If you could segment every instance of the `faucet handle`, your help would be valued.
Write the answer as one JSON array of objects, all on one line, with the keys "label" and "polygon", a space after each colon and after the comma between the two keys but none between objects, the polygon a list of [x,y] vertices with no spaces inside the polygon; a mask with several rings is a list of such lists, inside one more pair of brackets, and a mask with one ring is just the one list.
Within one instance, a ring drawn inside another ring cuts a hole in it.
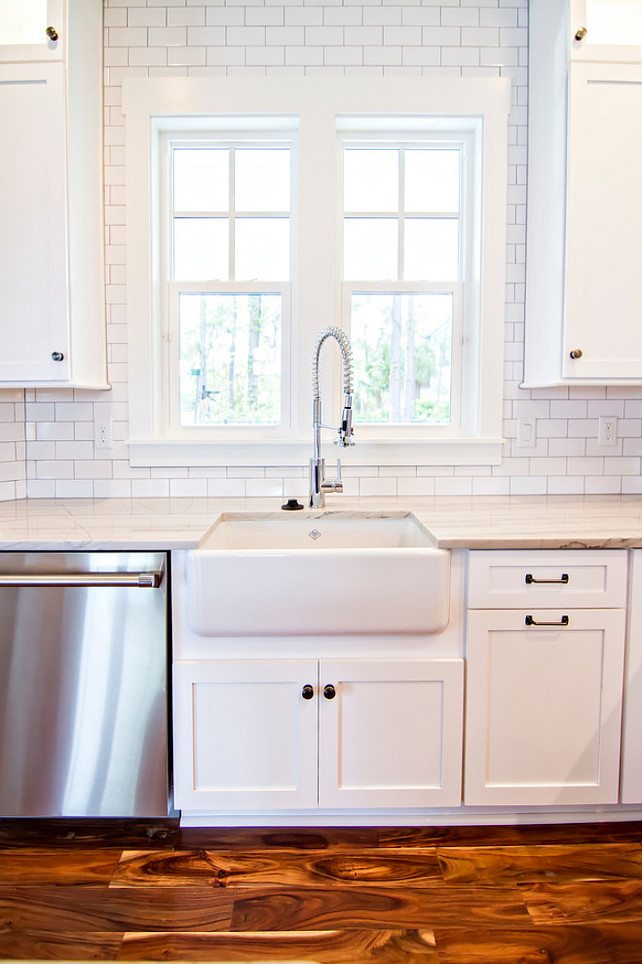
[{"label": "faucet handle", "polygon": [[336,492],[343,492],[343,483],[341,475],[341,464],[340,459],[337,459],[337,474],[335,479],[323,479],[321,487],[323,491]]}]

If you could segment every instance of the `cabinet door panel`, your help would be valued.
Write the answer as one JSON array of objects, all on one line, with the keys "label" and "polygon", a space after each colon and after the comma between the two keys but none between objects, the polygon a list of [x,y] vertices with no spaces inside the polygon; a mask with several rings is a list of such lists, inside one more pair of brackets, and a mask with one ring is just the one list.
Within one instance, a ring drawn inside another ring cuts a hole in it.
[{"label": "cabinet door panel", "polygon": [[[0,62],[61,60],[63,55],[65,27],[64,6],[63,0],[0,0]],[[50,26],[54,28],[58,38],[52,39],[45,33]]]},{"label": "cabinet door panel", "polygon": [[[637,188],[642,180],[642,68],[638,65],[596,64],[572,64],[570,78],[567,274],[564,376],[571,378],[642,378],[642,287],[638,283],[642,253],[642,192]],[[571,359],[570,351],[582,351],[581,358]]]},{"label": "cabinet door panel", "polygon": [[569,625],[561,627],[526,626],[524,613],[491,611],[469,613],[465,800],[466,804],[530,804],[617,803],[618,791],[625,616],[623,610],[569,611],[535,611],[529,614],[539,623],[558,623],[565,614]]},{"label": "cabinet door panel", "polygon": [[[0,359],[0,381],[65,379],[69,376],[67,311],[66,242],[64,77],[62,64],[42,65],[0,65],[0,115],[2,119],[2,137],[0,141],[0,208],[2,215],[0,234],[0,262],[2,266],[2,297],[0,309],[0,324],[2,332],[2,353]],[[52,359],[52,352],[60,352],[65,358],[57,362]]]},{"label": "cabinet door panel", "polygon": [[642,36],[642,9],[639,0],[621,0],[615,5],[612,0],[570,0],[569,35],[570,56],[573,61],[628,62],[640,61]]},{"label": "cabinet door panel", "polygon": [[[178,808],[215,810],[242,809],[246,810],[315,807],[317,797],[317,729],[316,660],[178,662],[174,667],[175,804]],[[308,701],[300,695],[305,684],[314,685],[316,695]]]},{"label": "cabinet door panel", "polygon": [[340,660],[322,661],[320,671],[320,693],[331,683],[337,695],[329,700],[320,694],[319,802],[321,807],[420,807],[458,805],[461,801],[461,769],[463,660]]}]

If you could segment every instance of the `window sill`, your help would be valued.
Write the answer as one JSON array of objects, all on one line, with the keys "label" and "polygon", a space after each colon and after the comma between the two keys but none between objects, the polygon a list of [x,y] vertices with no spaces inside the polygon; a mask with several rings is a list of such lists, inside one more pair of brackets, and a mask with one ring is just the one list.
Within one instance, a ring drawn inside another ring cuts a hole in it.
[{"label": "window sill", "polygon": [[[208,440],[170,440],[164,439],[144,440],[130,439],[128,443],[130,464],[135,467],[184,466],[272,466],[306,466],[312,454],[312,433],[307,441],[284,441],[224,442]],[[340,449],[327,440],[322,443],[322,454],[330,463],[338,456],[345,465],[365,466],[392,465],[404,466],[413,465],[431,466],[450,465],[497,465],[501,463],[503,438],[491,437],[417,441],[413,440],[359,442],[353,447]]]}]

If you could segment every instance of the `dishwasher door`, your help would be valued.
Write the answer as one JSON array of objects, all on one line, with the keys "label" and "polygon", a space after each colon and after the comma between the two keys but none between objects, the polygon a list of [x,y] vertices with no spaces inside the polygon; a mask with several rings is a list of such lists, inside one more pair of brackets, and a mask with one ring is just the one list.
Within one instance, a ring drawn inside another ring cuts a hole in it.
[{"label": "dishwasher door", "polygon": [[0,552],[0,816],[166,816],[168,812],[167,636],[166,555],[158,552]]}]

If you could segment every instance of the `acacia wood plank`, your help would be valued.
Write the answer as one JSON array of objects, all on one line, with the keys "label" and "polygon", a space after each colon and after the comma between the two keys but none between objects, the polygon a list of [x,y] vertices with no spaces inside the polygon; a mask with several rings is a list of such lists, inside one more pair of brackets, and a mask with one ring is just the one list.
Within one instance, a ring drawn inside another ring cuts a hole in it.
[{"label": "acacia wood plank", "polygon": [[103,883],[107,886],[117,870],[122,852],[120,849],[83,849],[77,850],[66,848],[25,848],[20,850],[0,850],[0,887],[15,884],[40,884],[57,883],[92,884]]},{"label": "acacia wood plank", "polygon": [[442,925],[480,924],[486,926],[516,924],[531,928],[532,922],[519,891],[513,887],[477,887],[464,885],[453,889],[440,881],[429,881],[421,888],[387,890],[384,886],[347,888],[343,886],[307,889],[258,889],[248,893],[239,891],[234,904],[231,930],[290,930],[370,926],[374,928],[385,926],[407,929],[432,928]]},{"label": "acacia wood plank", "polygon": [[[609,880],[566,883],[539,883],[518,885],[531,918],[538,924],[578,923],[636,923],[642,921],[642,883],[638,880]],[[640,951],[640,961],[642,961],[642,945]]]},{"label": "acacia wood plank", "polygon": [[366,848],[376,848],[379,844],[379,828],[371,827],[343,828],[310,828],[284,827],[282,828],[182,828],[175,842],[176,849],[189,850],[198,849],[227,851],[238,849],[250,851],[266,848],[280,850],[317,850]]},{"label": "acacia wood plank", "polygon": [[174,961],[302,961],[320,964],[369,964],[373,962],[380,964],[439,964],[432,932],[407,932],[390,930],[348,929],[321,932],[205,934],[126,934],[118,954],[118,960],[141,961],[169,960]]},{"label": "acacia wood plank", "polygon": [[95,818],[1,818],[0,823],[0,847],[54,847],[67,846],[96,848],[114,846],[120,849],[129,848],[158,847],[162,845],[174,845],[179,833],[179,818],[140,819]]},{"label": "acacia wood plank", "polygon": [[153,882],[157,886],[180,886],[188,883],[222,887],[243,887],[261,885],[313,887],[335,884],[366,883],[405,888],[422,887],[428,881],[441,878],[441,869],[434,849],[390,850],[360,848],[350,853],[319,851],[290,852],[260,851],[247,852],[191,851],[157,852],[124,852],[111,884],[112,887],[130,887]]},{"label": "acacia wood plank", "polygon": [[213,931],[230,929],[234,898],[224,891],[201,888],[164,889],[153,887],[144,887],[128,890],[111,890],[100,887],[63,885],[7,888],[0,889],[0,928],[9,926],[16,930],[35,931],[51,933],[61,932],[104,931],[184,930]]},{"label": "acacia wood plank", "polygon": [[494,826],[385,827],[379,829],[379,845],[386,848],[400,846],[404,848],[418,846],[477,846],[560,845],[564,844],[583,845],[591,843],[622,842],[642,842],[642,822],[628,822],[572,824]]},{"label": "acacia wood plank", "polygon": [[544,964],[548,962],[556,964],[639,964],[642,959],[642,923],[633,927],[619,928],[614,925],[537,927],[530,931],[523,929],[504,929],[488,931],[483,929],[436,929],[435,935],[439,964]]},{"label": "acacia wood plank", "polygon": [[122,941],[122,934],[93,932],[77,933],[0,930],[0,958],[27,960],[77,960],[81,961],[96,960],[116,960]]},{"label": "acacia wood plank", "polygon": [[451,883],[465,883],[503,881],[535,881],[548,879],[563,880],[596,880],[608,878],[642,878],[642,845],[635,843],[606,843],[606,844],[498,847],[437,848],[437,853],[444,879]]}]

